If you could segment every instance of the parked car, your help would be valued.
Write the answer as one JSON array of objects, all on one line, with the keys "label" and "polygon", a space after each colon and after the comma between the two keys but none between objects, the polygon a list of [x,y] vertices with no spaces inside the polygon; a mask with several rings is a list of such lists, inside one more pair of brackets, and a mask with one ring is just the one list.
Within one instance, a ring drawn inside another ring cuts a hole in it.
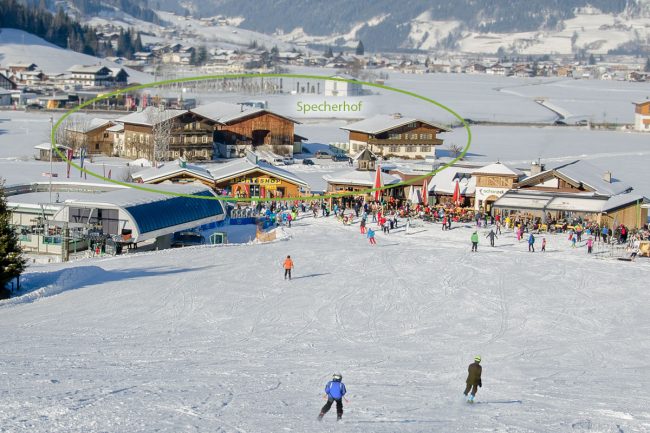
[{"label": "parked car", "polygon": [[336,154],[332,156],[332,159],[335,161],[346,161],[346,163],[349,159],[349,156],[344,154]]},{"label": "parked car", "polygon": [[42,110],[44,107],[38,104],[34,103],[26,105],[25,109],[26,111],[35,110]]},{"label": "parked car", "polygon": [[283,164],[286,165],[291,165],[295,163],[294,158],[290,156],[285,156],[283,159]]},{"label": "parked car", "polygon": [[274,158],[271,163],[276,166],[283,165],[284,165],[284,159],[282,158]]},{"label": "parked car", "polygon": [[303,160],[302,164],[305,165],[315,165],[313,160],[309,159],[303,159]]},{"label": "parked car", "polygon": [[315,153],[315,157],[318,159],[328,159],[332,158],[332,155],[326,151],[318,151]]}]

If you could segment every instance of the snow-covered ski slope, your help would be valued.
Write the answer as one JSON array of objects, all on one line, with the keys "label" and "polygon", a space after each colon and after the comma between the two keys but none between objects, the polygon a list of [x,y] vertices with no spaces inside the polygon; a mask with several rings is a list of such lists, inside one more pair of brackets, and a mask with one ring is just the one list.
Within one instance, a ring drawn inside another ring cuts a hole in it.
[{"label": "snow-covered ski slope", "polygon": [[[25,295],[0,303],[1,364],[0,375],[0,432],[324,432],[650,432],[649,320],[649,259],[623,262],[600,255],[588,257],[585,248],[571,249],[564,235],[548,236],[547,253],[528,253],[525,242],[518,243],[511,233],[499,237],[494,248],[488,247],[483,231],[478,253],[470,253],[469,226],[442,233],[439,225],[416,226],[408,236],[401,230],[378,236],[378,246],[371,247],[355,226],[345,227],[333,220],[305,218],[295,222],[288,240],[262,245],[188,248],[46,266],[32,265],[24,277]],[[323,388],[332,373],[340,371],[349,391],[343,424],[337,424],[333,412],[317,423]],[[462,400],[467,366],[478,353],[483,357],[483,383],[474,406]],[[294,281],[283,281],[281,263],[288,253],[295,261]]]}]

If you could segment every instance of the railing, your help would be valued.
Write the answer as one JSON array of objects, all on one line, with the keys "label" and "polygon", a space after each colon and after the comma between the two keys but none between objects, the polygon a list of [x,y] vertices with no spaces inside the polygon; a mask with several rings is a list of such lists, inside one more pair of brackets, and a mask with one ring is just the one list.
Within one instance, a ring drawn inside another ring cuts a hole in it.
[{"label": "railing", "polygon": [[368,140],[368,144],[383,145],[412,145],[416,146],[427,145],[439,145],[443,143],[443,140],[437,139],[380,139],[372,138]]}]

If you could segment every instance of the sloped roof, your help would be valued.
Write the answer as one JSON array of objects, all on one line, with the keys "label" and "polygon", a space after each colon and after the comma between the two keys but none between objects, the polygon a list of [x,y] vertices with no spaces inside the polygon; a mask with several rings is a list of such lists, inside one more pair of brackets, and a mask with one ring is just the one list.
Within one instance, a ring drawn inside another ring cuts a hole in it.
[{"label": "sloped roof", "polygon": [[274,177],[283,178],[296,184],[307,187],[309,185],[303,179],[288,171],[264,162],[253,163],[247,158],[241,158],[222,164],[214,168],[208,169],[210,173],[217,183],[233,177],[246,174],[255,170],[259,170]]},{"label": "sloped roof", "polygon": [[550,169],[529,177],[520,182],[520,185],[532,185],[551,174],[556,174],[576,184],[582,184],[587,186],[594,190],[598,195],[612,196],[633,190],[631,186],[617,179],[613,178],[611,183],[603,180],[602,176],[606,171],[599,168],[583,160],[576,160],[571,162],[562,164]]},{"label": "sloped roof", "polygon": [[634,194],[622,194],[607,198],[607,197],[595,195],[587,192],[577,193],[554,193],[543,191],[532,191],[512,190],[507,192],[495,201],[494,206],[498,208],[515,209],[524,209],[544,211],[558,211],[581,212],[596,213],[607,212],[639,202],[640,204],[649,203],[648,199],[640,195]]},{"label": "sloped roof", "polygon": [[93,118],[86,122],[84,121],[77,123],[72,121],[71,124],[64,129],[70,131],[86,133],[107,125],[112,124],[111,120],[100,118]]},{"label": "sloped roof", "polygon": [[[150,106],[140,111],[129,114],[125,116],[119,117],[116,121],[123,123],[143,125],[148,126],[152,126],[152,117],[154,117],[157,122],[163,122],[175,118],[188,112],[188,110],[170,109],[160,110],[159,108]],[[154,110],[159,113],[153,113]]]},{"label": "sloped roof", "polygon": [[459,186],[461,195],[474,195],[476,190],[476,178],[470,175],[475,171],[476,168],[451,166],[435,174],[428,183],[428,190],[433,192],[436,194],[454,194],[456,179],[459,179]]},{"label": "sloped roof", "polygon": [[71,72],[86,73],[91,73],[96,74],[105,69],[110,73],[110,69],[105,66],[101,65],[74,65],[67,70]]},{"label": "sloped roof", "polygon": [[133,179],[140,179],[145,183],[153,181],[157,179],[161,179],[184,173],[212,182],[215,180],[208,170],[200,166],[189,164],[182,165],[180,160],[174,160],[176,161],[169,162],[160,167],[151,167],[140,171],[132,175]]},{"label": "sloped roof", "polygon": [[392,115],[386,115],[382,114],[350,124],[339,128],[344,130],[362,132],[372,134],[377,134],[403,126],[415,122],[420,122],[426,124],[443,132],[449,132],[449,129],[443,127],[427,121],[410,117],[396,117]]},{"label": "sloped roof", "polygon": [[262,113],[268,113],[288,120],[299,125],[300,122],[286,116],[284,116],[266,109],[258,108],[247,108],[239,104],[234,104],[218,101],[213,103],[197,107],[190,110],[192,112],[222,124],[227,124],[231,122]]},{"label": "sloped roof", "polygon": [[525,175],[522,171],[508,166],[499,162],[497,162],[480,168],[474,171],[473,174],[488,175],[495,175],[514,176],[519,177]]},{"label": "sloped roof", "polygon": [[[35,149],[42,150],[49,150],[52,148],[52,144],[49,142],[45,142],[38,145],[34,146]],[[63,149],[70,150],[71,148],[67,146],[61,144],[57,144],[56,147],[59,149]]]},{"label": "sloped roof", "polygon": [[[346,169],[322,176],[329,183],[346,184],[366,186],[373,189],[375,182],[376,171],[372,170],[368,171],[363,171],[351,169]],[[390,185],[398,183],[402,180],[397,176],[381,172],[382,185]]]}]

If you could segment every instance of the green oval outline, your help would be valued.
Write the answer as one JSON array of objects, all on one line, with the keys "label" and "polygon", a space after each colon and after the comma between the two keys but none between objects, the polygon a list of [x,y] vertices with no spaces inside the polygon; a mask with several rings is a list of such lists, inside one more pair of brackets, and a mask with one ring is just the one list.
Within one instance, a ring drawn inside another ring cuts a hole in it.
[{"label": "green oval outline", "polygon": [[[343,197],[353,195],[369,194],[402,186],[412,185],[449,167],[464,157],[470,148],[472,136],[471,130],[468,124],[460,115],[450,108],[430,98],[408,91],[380,84],[348,79],[315,75],[297,74],[267,73],[255,74],[247,73],[245,74],[230,74],[198,76],[159,81],[151,83],[137,85],[117,90],[92,99],[69,110],[54,124],[50,137],[52,148],[67,163],[86,174],[111,183],[152,193],[201,199],[240,202],[265,201],[265,202],[299,200],[309,201]],[[468,137],[466,145],[458,156],[446,164],[433,171],[399,183],[365,190],[328,194],[320,196],[303,197],[261,198],[240,198],[224,196],[213,196],[209,197],[163,191],[145,187],[138,184],[124,182],[104,177],[87,169],[83,169],[73,162],[68,160],[66,155],[55,147],[55,135],[58,128],[67,117],[96,102],[118,95],[136,90],[144,89],[168,84],[220,79],[243,78],[264,78],[262,77],[285,78],[318,79],[345,82],[351,82],[399,93],[419,99],[437,106],[448,112],[458,119],[467,131]]]}]

